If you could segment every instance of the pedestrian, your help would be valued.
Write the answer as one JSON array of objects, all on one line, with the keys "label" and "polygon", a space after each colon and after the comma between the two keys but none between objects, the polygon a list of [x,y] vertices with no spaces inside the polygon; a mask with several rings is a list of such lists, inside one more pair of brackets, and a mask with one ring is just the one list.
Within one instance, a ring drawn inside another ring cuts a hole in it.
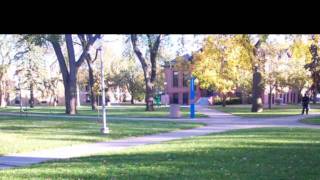
[{"label": "pedestrian", "polygon": [[305,93],[304,97],[302,99],[302,114],[303,116],[305,111],[306,111],[306,115],[308,115],[309,109],[309,105],[310,99],[307,95],[307,93]]}]

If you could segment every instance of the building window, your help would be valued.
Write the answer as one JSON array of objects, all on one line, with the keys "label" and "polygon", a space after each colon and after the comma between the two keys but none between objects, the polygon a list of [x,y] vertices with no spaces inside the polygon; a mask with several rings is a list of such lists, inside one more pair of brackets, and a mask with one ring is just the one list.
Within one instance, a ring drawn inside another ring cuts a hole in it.
[{"label": "building window", "polygon": [[189,74],[186,72],[184,73],[183,74],[183,87],[188,87],[188,78]]},{"label": "building window", "polygon": [[172,100],[172,104],[179,104],[179,93],[173,93]]},{"label": "building window", "polygon": [[178,87],[178,77],[179,73],[175,71],[173,73],[173,87]]},{"label": "building window", "polygon": [[189,93],[185,92],[187,93],[183,93],[183,104],[188,104],[189,97]]}]

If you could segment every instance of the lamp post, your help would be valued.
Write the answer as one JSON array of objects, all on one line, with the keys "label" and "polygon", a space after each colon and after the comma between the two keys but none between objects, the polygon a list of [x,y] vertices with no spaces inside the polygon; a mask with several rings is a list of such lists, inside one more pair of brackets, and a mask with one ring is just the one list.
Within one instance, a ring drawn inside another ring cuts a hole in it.
[{"label": "lamp post", "polygon": [[195,118],[195,103],[194,105],[195,101],[194,103],[195,99],[195,91],[194,87],[195,83],[195,78],[192,74],[194,68],[193,64],[191,64],[190,69],[190,74],[191,72],[190,79],[190,117],[191,119]]},{"label": "lamp post", "polygon": [[99,44],[98,49],[99,53],[100,51],[101,68],[101,83],[102,99],[102,115],[103,127],[101,129],[101,133],[104,134],[108,134],[109,132],[109,128],[107,127],[106,120],[106,112],[105,95],[105,91],[104,74],[104,63],[102,57],[102,43],[100,38],[97,43]]},{"label": "lamp post", "polygon": [[20,105],[20,112],[21,114],[23,110],[22,103],[22,95],[21,84],[21,80],[19,76],[18,82],[19,81],[18,85],[19,89],[19,93],[20,103],[19,101]]},{"label": "lamp post", "polygon": [[191,119],[195,118],[195,106],[194,102],[195,96],[195,90],[194,88],[195,78],[191,73],[190,86],[190,118],[193,118]]}]

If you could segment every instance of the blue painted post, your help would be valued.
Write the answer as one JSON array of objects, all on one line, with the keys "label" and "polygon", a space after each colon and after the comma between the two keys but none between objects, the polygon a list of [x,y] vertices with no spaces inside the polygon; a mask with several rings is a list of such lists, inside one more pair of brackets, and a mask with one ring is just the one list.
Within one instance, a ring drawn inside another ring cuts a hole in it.
[{"label": "blue painted post", "polygon": [[190,86],[190,118],[195,118],[195,106],[194,102],[195,96],[194,83],[195,79],[194,76],[191,75]]}]

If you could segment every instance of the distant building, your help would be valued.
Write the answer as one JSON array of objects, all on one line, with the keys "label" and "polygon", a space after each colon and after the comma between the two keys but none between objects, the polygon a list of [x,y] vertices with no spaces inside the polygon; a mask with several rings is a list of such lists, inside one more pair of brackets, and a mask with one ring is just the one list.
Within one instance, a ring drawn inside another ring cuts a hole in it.
[{"label": "distant building", "polygon": [[[189,84],[190,78],[190,70],[180,71],[175,69],[174,66],[176,63],[176,59],[165,63],[164,67],[165,79],[165,91],[164,93],[168,95],[170,100],[170,104],[176,104],[187,105],[191,103],[189,101],[190,97],[190,88]],[[279,104],[277,103],[283,104],[298,103],[298,98],[299,92],[295,89],[291,89],[288,87],[280,88],[276,87],[272,92],[271,97],[271,103],[274,104]],[[195,88],[195,100],[196,104],[207,103],[212,103],[212,98],[220,95],[213,91],[208,90],[200,88],[198,83]],[[268,89],[270,88],[266,84],[264,95],[263,93],[262,101],[264,105],[268,105],[269,99],[269,93]],[[284,60],[289,60],[290,56],[287,51],[283,51],[280,58]],[[242,98],[241,93],[236,90],[234,93],[230,93],[228,94],[234,97]],[[193,57],[188,54],[182,56],[183,60],[187,61],[191,61]]]},{"label": "distant building", "polygon": [[[176,104],[187,105],[191,103],[189,101],[190,97],[190,83],[189,85],[191,75],[190,71],[178,71],[173,68],[176,62],[176,60],[172,60],[172,61],[166,63],[163,67],[164,67],[165,79],[165,94],[169,95],[169,98],[170,104]],[[214,94],[213,92],[208,90],[202,89],[200,88],[198,83],[198,85],[195,85],[195,101],[197,102],[201,97],[205,97],[207,99]],[[188,54],[182,56],[183,60],[187,61],[191,61],[193,57]]]}]

